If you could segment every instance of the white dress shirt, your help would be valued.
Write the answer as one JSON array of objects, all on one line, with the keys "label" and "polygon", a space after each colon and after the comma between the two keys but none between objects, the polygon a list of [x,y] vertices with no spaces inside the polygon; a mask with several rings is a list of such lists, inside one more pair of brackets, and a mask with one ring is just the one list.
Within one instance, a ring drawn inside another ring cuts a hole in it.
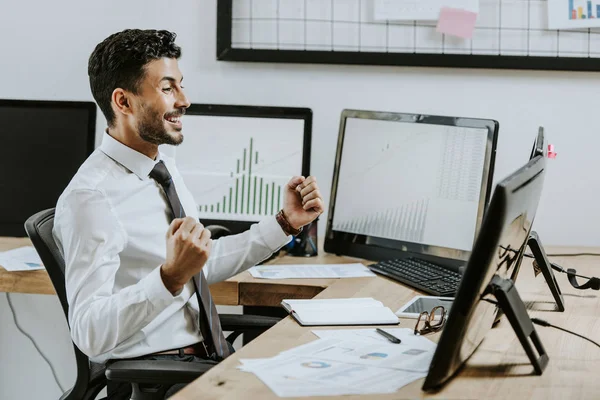
[{"label": "white dress shirt", "polygon": [[[104,134],[102,143],[84,163],[60,197],[56,209],[53,234],[65,259],[66,269],[65,274],[71,332],[74,343],[94,362],[102,363],[109,359],[130,358],[191,345],[203,340],[197,325],[198,305],[192,282],[188,282],[180,293],[174,296],[166,289],[160,276],[160,267],[166,260],[166,234],[171,218],[166,196],[158,184],[148,176],[156,163],[162,159],[170,172],[186,215],[197,218],[196,203],[183,181],[173,160],[160,153],[155,161],[117,141],[108,134]],[[222,281],[262,261],[290,240],[273,217],[269,217],[242,234],[225,237],[214,241],[210,257],[203,269],[209,283]]]}]

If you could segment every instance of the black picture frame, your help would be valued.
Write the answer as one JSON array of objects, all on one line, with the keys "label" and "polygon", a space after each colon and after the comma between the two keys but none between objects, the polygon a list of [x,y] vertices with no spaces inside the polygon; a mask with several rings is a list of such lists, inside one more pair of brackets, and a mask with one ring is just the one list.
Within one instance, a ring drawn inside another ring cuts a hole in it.
[{"label": "black picture frame", "polygon": [[447,54],[403,53],[363,52],[337,51],[242,49],[232,47],[232,0],[217,0],[217,25],[216,56],[217,60],[225,61],[287,63],[335,64],[394,66],[495,69],[545,70],[580,71],[600,71],[600,58],[533,56]]}]

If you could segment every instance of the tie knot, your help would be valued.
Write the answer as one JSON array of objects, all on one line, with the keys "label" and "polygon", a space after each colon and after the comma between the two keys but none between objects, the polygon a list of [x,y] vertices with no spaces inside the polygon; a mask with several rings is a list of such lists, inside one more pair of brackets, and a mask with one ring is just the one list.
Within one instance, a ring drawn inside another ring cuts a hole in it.
[{"label": "tie knot", "polygon": [[162,187],[169,184],[171,180],[171,176],[166,166],[162,160],[156,164],[152,170],[149,175],[152,179],[156,180]]}]

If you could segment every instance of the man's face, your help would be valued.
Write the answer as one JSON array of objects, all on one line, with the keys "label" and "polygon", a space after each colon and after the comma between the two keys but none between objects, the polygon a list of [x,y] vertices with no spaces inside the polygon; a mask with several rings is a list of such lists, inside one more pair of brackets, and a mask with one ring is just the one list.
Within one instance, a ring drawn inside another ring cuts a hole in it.
[{"label": "man's face", "polygon": [[179,145],[183,140],[181,117],[190,104],[184,93],[181,84],[183,78],[176,59],[163,58],[158,60],[154,60],[147,64],[145,68],[146,72],[143,80],[140,84],[136,100],[136,128],[141,138],[147,142],[158,145],[164,144]]}]

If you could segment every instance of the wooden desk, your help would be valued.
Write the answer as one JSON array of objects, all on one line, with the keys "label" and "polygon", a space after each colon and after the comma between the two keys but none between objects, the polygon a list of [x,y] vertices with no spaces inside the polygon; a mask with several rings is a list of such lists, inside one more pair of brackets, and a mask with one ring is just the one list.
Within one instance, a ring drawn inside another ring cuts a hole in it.
[{"label": "wooden desk", "polygon": [[[56,294],[46,270],[28,271],[8,271],[0,266],[0,292],[11,292],[37,294]],[[0,240],[0,251],[5,251],[24,246],[31,245],[29,238],[12,238],[2,237]]]},{"label": "wooden desk", "polygon": [[[336,280],[329,279],[281,280],[267,281],[253,279],[248,272],[243,272],[225,281],[214,284],[209,287],[217,305],[269,306],[278,307],[283,298],[312,298],[326,288]],[[0,292],[8,292],[38,294],[56,294],[46,270],[10,272],[0,266]],[[360,260],[352,258],[339,257],[322,252],[316,257],[307,258],[284,256],[280,256],[270,261],[269,264],[299,264],[303,263],[312,264],[359,262]],[[0,237],[0,252],[31,244],[28,238],[14,238]]]},{"label": "wooden desk", "polygon": [[[536,327],[550,359],[549,365],[542,376],[532,375],[532,368],[508,321],[504,317],[495,329],[490,330],[482,344],[459,374],[439,393],[427,394],[421,391],[423,379],[414,382],[391,395],[344,396],[344,399],[373,398],[389,399],[424,398],[470,399],[585,399],[598,399],[600,391],[600,380],[596,378],[600,365],[600,349],[585,340],[549,327]],[[279,398],[253,374],[236,370],[239,358],[255,358],[276,356],[279,352],[316,339],[309,328],[302,327],[289,317],[192,383],[171,399],[177,400],[208,399],[274,399]],[[600,342],[600,297],[597,291],[578,291],[570,287],[565,275],[558,276],[558,282],[564,295],[567,311],[563,313],[553,311],[553,299],[542,276],[534,277],[530,260],[524,260],[517,282],[517,287],[529,310],[530,314],[589,337]],[[374,297],[395,310],[418,293],[383,277],[336,280],[316,297],[321,298],[350,297]],[[588,257],[553,258],[561,265],[570,266],[585,274],[598,275],[599,269],[593,267],[600,262],[598,258]],[[402,319],[400,326],[413,327],[414,320]],[[552,248],[553,251],[566,251],[575,252],[580,249]],[[436,342],[439,338],[439,334],[427,336]],[[258,283],[249,278],[245,283]],[[322,397],[327,400],[332,397]]]}]

